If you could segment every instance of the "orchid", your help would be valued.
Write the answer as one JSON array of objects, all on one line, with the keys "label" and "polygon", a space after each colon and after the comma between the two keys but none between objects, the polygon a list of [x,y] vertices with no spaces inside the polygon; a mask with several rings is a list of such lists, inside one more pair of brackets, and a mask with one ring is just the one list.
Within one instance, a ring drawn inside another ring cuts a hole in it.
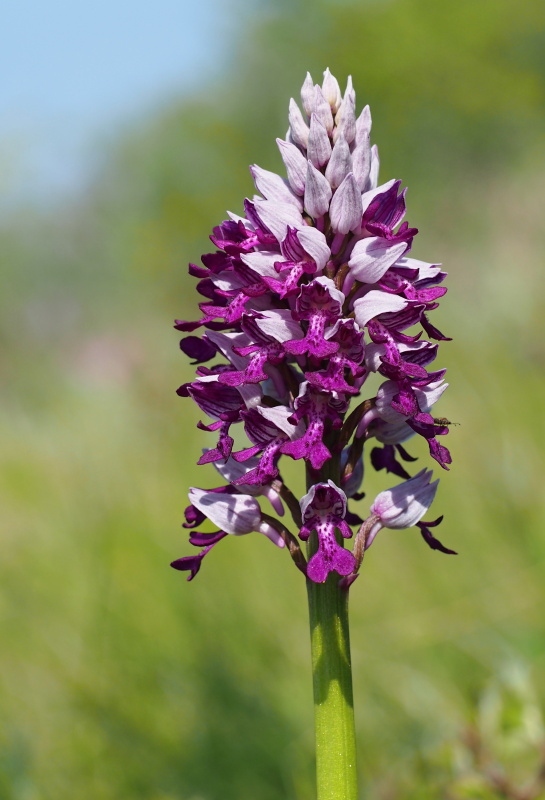
[{"label": "orchid", "polygon": [[[370,143],[371,117],[368,105],[356,117],[356,97],[350,77],[344,94],[328,69],[321,85],[315,85],[308,74],[301,91],[302,109],[291,99],[287,135],[277,141],[287,178],[254,165],[250,169],[258,193],[244,201],[244,215],[231,214],[213,230],[211,240],[217,250],[202,256],[202,266],[189,265],[203,299],[197,321],[176,320],[176,329],[187,334],[179,346],[197,365],[195,379],[179,387],[178,395],[192,398],[207,418],[197,426],[217,437],[198,463],[213,463],[229,485],[210,490],[191,489],[186,525],[191,527],[190,543],[201,549],[198,555],[177,559],[171,565],[195,578],[205,556],[227,536],[261,532],[276,546],[286,548],[309,584],[311,615],[326,631],[326,617],[316,617],[321,587],[341,614],[337,593],[345,593],[358,576],[364,554],[380,530],[417,527],[430,548],[452,554],[428,530],[441,521],[421,522],[435,497],[438,483],[426,469],[411,477],[406,467],[415,459],[405,450],[405,442],[417,433],[426,440],[432,460],[448,471],[451,455],[441,440],[450,431],[444,420],[433,417],[431,408],[447,388],[444,369],[430,368],[437,356],[438,343],[448,339],[427,318],[445,292],[442,266],[410,257],[417,230],[405,221],[406,193],[398,179],[379,184],[379,151]],[[360,515],[364,454],[369,450],[370,466],[402,478],[403,482],[377,495],[365,520]],[[307,492],[299,501],[281,477],[282,458],[304,462]],[[234,427],[244,430],[249,445],[235,451]],[[194,529],[208,518],[219,532],[199,533]],[[292,515],[296,532],[279,519],[286,505]],[[277,517],[261,511],[260,496],[268,498]],[[346,546],[353,535],[352,526],[359,526],[352,553]],[[308,542],[307,559],[300,543]]]}]

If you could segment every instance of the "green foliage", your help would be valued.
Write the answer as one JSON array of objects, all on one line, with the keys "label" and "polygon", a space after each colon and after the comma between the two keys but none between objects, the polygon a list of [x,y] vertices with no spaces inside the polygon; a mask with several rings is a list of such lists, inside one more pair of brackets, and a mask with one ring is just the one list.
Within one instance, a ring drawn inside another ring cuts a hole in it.
[{"label": "green foliage", "polygon": [[[532,779],[542,744],[545,575],[545,452],[543,315],[545,291],[541,199],[543,175],[544,16],[538,0],[516,4],[503,0],[444,4],[420,0],[356,3],[319,1],[263,4],[256,19],[239,14],[241,29],[225,78],[124,135],[104,156],[103,172],[77,201],[44,214],[26,209],[0,229],[4,283],[0,329],[3,346],[1,493],[4,525],[0,580],[3,653],[0,659],[0,797],[4,800],[266,800],[313,797],[312,703],[305,589],[289,558],[260,536],[228,539],[212,554],[191,586],[167,564],[189,548],[180,525],[188,485],[212,485],[213,472],[194,468],[206,435],[195,430],[196,412],[173,392],[190,375],[169,328],[171,317],[194,315],[195,293],[184,269],[206,249],[210,228],[252,191],[247,164],[279,169],[273,136],[284,134],[287,96],[296,94],[308,67],[316,78],[327,64],[340,76],[353,73],[359,102],[370,101],[386,178],[395,174],[410,184],[408,220],[422,229],[415,256],[442,260],[450,274],[450,292],[436,322],[456,339],[442,348],[452,384],[439,411],[461,424],[450,432],[455,466],[442,483],[436,508],[446,513],[440,537],[461,554],[450,559],[426,549],[416,531],[382,533],[370,551],[352,597],[352,638],[361,781],[370,799],[501,798],[476,759],[475,741],[517,786]],[[368,498],[384,486],[383,476],[368,475]]]}]

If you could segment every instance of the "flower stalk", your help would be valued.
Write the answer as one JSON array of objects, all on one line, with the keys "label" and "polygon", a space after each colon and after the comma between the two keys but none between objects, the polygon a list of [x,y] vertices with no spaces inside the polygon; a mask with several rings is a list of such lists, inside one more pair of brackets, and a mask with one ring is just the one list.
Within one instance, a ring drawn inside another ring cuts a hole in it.
[{"label": "flower stalk", "polygon": [[348,613],[349,592],[339,586],[339,581],[331,574],[324,584],[317,584],[307,579],[311,644],[315,723],[317,800],[357,800],[356,745],[354,715]]}]

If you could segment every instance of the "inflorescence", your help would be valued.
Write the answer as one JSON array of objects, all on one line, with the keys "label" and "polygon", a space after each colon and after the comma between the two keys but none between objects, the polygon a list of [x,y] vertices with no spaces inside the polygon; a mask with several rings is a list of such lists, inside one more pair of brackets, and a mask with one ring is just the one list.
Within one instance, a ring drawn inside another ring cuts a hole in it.
[{"label": "inflorescence", "polygon": [[[210,490],[191,488],[184,527],[191,529],[189,543],[201,549],[196,555],[177,559],[171,565],[195,578],[205,555],[225,536],[261,532],[279,547],[287,546],[296,565],[310,580],[321,583],[335,570],[347,588],[357,576],[365,551],[381,528],[402,529],[417,526],[429,547],[451,554],[429,531],[442,520],[422,521],[435,496],[438,483],[426,469],[411,477],[404,466],[413,460],[402,444],[415,433],[425,438],[432,458],[446,470],[452,458],[439,438],[448,433],[448,420],[434,418],[430,410],[446,388],[444,369],[426,370],[436,357],[439,341],[447,339],[427,318],[447,289],[441,286],[446,274],[439,266],[408,257],[417,229],[402,221],[407,207],[399,179],[378,186],[378,149],[370,144],[371,116],[367,105],[356,119],[354,91],[350,77],[344,95],[328,69],[320,88],[308,74],[301,91],[303,111],[291,99],[287,137],[277,141],[288,179],[256,166],[250,168],[259,195],[244,201],[244,217],[232,213],[209,237],[218,250],[202,256],[202,266],[191,264],[188,272],[199,280],[201,318],[196,322],[176,321],[175,329],[188,333],[204,326],[204,336],[186,335],[179,347],[198,364],[195,380],[179,387],[178,395],[192,398],[210,421],[197,423],[200,429],[217,433],[217,442],[200,457],[198,464],[213,463],[227,484]],[[373,443],[369,459],[374,469],[387,471],[405,480],[377,496],[365,521],[349,508],[348,501],[361,500],[364,449]],[[308,492],[299,502],[279,475],[280,456],[305,461]],[[261,510],[259,496],[265,496],[279,517],[287,506],[299,530],[299,540],[281,521]],[[235,452],[231,428],[241,423],[251,445]],[[384,378],[374,397],[361,399],[367,379],[376,374]],[[299,544],[316,533],[308,564]],[[207,534],[195,530],[208,518],[220,530]],[[344,547],[353,526],[359,526],[352,552]]]}]

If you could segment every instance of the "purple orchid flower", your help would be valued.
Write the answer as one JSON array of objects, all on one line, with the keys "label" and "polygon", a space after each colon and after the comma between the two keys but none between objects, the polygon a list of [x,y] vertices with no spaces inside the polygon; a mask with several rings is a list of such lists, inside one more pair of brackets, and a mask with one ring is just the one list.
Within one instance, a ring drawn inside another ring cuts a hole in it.
[{"label": "purple orchid flower", "polygon": [[299,535],[302,540],[306,541],[314,529],[318,538],[318,551],[310,558],[307,568],[307,577],[317,583],[323,583],[330,572],[335,571],[344,576],[352,572],[355,565],[355,559],[352,553],[339,545],[335,537],[335,529],[339,530],[344,538],[351,538],[352,532],[345,520],[347,502],[345,493],[330,480],[327,483],[314,484],[300,502],[303,523]]},{"label": "purple orchid flower", "polygon": [[262,533],[270,539],[277,547],[285,547],[285,542],[275,527],[263,519],[259,503],[250,495],[236,493],[232,494],[192,488],[189,493],[190,505],[222,530],[209,535],[193,531],[190,537],[190,543],[199,546],[205,545],[204,549],[196,556],[182,558],[170,563],[174,568],[183,571],[191,571],[188,580],[192,580],[199,570],[204,556],[222,539],[229,534],[237,536],[247,534],[254,531]]}]

